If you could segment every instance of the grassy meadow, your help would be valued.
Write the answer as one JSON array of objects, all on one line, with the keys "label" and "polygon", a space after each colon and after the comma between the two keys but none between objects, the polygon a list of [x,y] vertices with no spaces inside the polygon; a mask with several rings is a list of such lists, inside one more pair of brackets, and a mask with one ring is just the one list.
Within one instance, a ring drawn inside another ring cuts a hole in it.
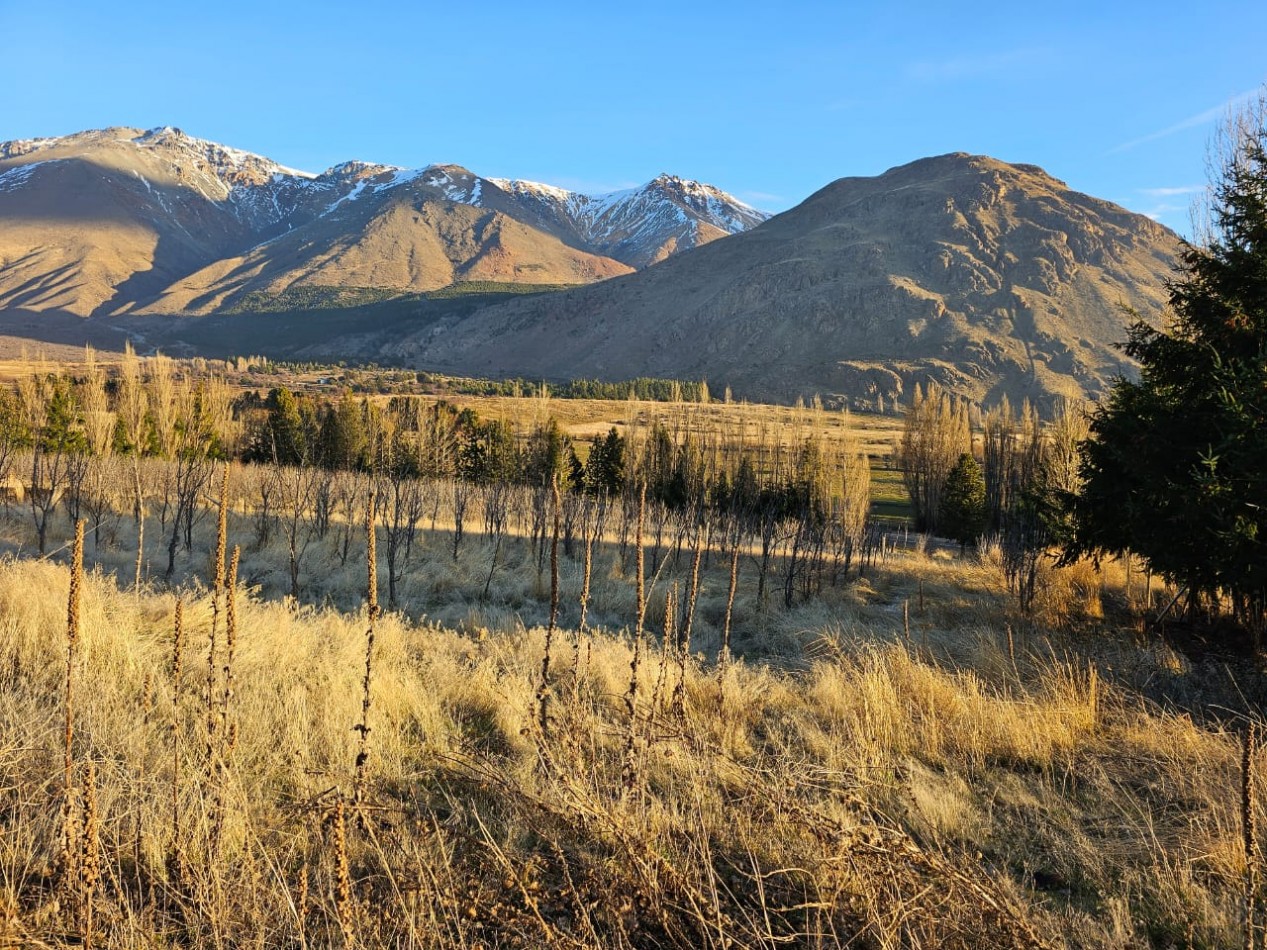
[{"label": "grassy meadow", "polygon": [[[268,531],[231,489],[225,513],[226,560],[237,564],[236,585],[218,587],[216,499],[206,498],[170,583],[161,580],[166,539],[151,514],[142,586],[133,587],[137,533],[130,513],[116,513],[84,542],[84,574],[76,580],[72,524],[58,513],[46,558],[35,558],[30,511],[13,506],[0,522],[0,946],[557,948],[996,947],[1242,947],[1249,871],[1243,837],[1242,723],[1263,699],[1260,672],[1244,658],[1185,655],[1139,632],[1139,618],[1168,600],[1160,585],[1117,565],[1044,568],[1034,615],[1018,615],[995,552],[963,553],[910,536],[792,605],[756,597],[754,551],[739,557],[731,616],[729,559],[708,551],[645,546],[640,624],[637,543],[612,534],[536,548],[513,530],[495,541],[471,524],[457,546],[451,512],[424,522],[398,585],[399,611],[380,610],[385,534],[345,520],[303,543],[297,600],[291,597],[291,543],[281,520]],[[1249,815],[1261,816],[1250,757]],[[230,486],[251,480],[250,467],[233,466]]]}]

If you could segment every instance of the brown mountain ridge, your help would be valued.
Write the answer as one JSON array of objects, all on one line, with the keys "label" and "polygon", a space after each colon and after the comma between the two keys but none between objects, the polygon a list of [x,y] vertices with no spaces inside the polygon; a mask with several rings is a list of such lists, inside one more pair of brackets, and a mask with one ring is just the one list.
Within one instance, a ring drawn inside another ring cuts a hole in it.
[{"label": "brown mountain ridge", "polygon": [[576,290],[509,301],[460,319],[439,323],[382,347],[379,355],[425,368],[491,376],[626,378],[639,375],[707,379],[715,390],[726,384],[747,397],[782,400],[815,394],[862,407],[905,397],[915,382],[930,378],[977,401],[1029,398],[1048,405],[1055,397],[1098,398],[1114,376],[1134,369],[1115,345],[1125,339],[1129,306],[1146,319],[1161,320],[1166,284],[1181,244],[1176,234],[1145,217],[1075,191],[1033,165],[1011,165],[992,158],[956,153],[912,162],[872,178],[842,178],[759,227],[683,254],[634,274]]}]

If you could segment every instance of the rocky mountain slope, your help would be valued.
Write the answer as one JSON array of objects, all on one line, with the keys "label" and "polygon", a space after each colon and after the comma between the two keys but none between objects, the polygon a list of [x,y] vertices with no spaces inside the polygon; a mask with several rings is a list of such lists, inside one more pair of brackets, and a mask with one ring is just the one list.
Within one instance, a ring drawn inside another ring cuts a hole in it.
[{"label": "rocky mountain slope", "polygon": [[1124,340],[1128,305],[1149,319],[1159,319],[1166,297],[1164,285],[1180,247],[1178,237],[1153,221],[1071,189],[1035,167],[959,153],[912,162],[873,178],[842,178],[761,226],[628,276],[584,288],[506,302],[469,316],[436,321],[409,337],[382,345],[376,355],[431,369],[494,376],[627,378],[640,375],[708,379],[715,391],[727,384],[746,397],[784,399],[817,393],[862,407],[908,397],[913,383],[930,378],[977,400],[1099,396],[1113,375],[1132,370],[1114,344]]},{"label": "rocky mountain slope", "polygon": [[664,259],[679,251],[699,246],[716,239],[755,227],[768,217],[712,186],[663,174],[642,187],[598,196],[581,195],[533,182],[492,179],[494,183],[567,234],[573,235],[576,242],[639,268]]},{"label": "rocky mountain slope", "polygon": [[49,311],[102,316],[129,313],[203,314],[236,308],[298,288],[339,287],[383,293],[433,290],[460,281],[573,285],[611,277],[756,224],[767,217],[708,185],[662,176],[640,189],[590,197],[527,182],[484,179],[461,167],[438,165],[414,170],[350,161],[315,176],[172,129],[111,128],[55,138],[0,143],[0,310]]}]

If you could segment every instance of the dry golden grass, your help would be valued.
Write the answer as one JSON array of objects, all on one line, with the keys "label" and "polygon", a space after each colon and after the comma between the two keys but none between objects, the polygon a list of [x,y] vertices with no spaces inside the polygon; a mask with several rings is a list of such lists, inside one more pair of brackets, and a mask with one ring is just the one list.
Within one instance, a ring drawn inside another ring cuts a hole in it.
[{"label": "dry golden grass", "polygon": [[542,399],[531,397],[455,395],[416,397],[431,403],[442,399],[462,408],[471,408],[484,418],[509,421],[524,429],[553,416],[567,434],[582,441],[605,435],[612,425],[623,432],[632,424],[646,425],[657,418],[671,427],[678,421],[706,431],[726,433],[729,440],[757,443],[765,432],[766,440],[788,439],[814,431],[819,433],[826,442],[856,440],[871,458],[886,458],[892,455],[903,425],[901,416],[816,410],[812,408],[761,404],[712,402],[708,404],[658,402],[642,400]]},{"label": "dry golden grass", "polygon": [[[189,681],[176,689],[173,632],[179,602],[184,655],[201,656],[221,608],[198,576],[216,559],[215,518],[207,518],[178,590],[121,591],[115,575],[131,579],[132,550],[104,545],[82,587],[75,664],[74,754],[93,802],[89,916],[101,947],[1025,947],[1239,946],[1246,868],[1241,826],[1239,727],[1210,706],[1260,698],[1251,671],[1205,672],[1167,650],[1112,634],[1099,618],[1122,597],[1117,577],[1046,577],[1063,614],[1036,625],[1014,615],[994,561],[903,552],[790,611],[756,603],[745,563],[734,608],[734,659],[719,670],[708,658],[720,644],[729,593],[729,558],[703,563],[692,635],[701,654],[678,657],[645,639],[630,695],[637,598],[632,567],[611,544],[595,545],[586,633],[576,634],[584,561],[559,555],[559,616],[548,679],[542,675],[552,589],[520,542],[508,545],[490,600],[481,601],[492,545],[473,535],[455,562],[447,531],[423,541],[402,586],[411,613],[376,616],[368,667],[365,554],[340,567],[330,543],[318,542],[304,572],[311,603],[292,603],[282,542],[242,553],[243,586],[233,604],[232,721],[238,725],[232,753],[208,750],[206,701]],[[68,568],[55,562],[8,558],[0,572],[0,945],[77,944],[82,920],[59,900]],[[690,601],[690,550],[648,580],[647,611],[656,632],[671,583]],[[1148,699],[1199,696],[1184,712]],[[6,541],[20,543],[30,527],[7,521]],[[372,674],[372,715],[366,717],[366,669]],[[230,543],[249,530],[231,516]]]}]

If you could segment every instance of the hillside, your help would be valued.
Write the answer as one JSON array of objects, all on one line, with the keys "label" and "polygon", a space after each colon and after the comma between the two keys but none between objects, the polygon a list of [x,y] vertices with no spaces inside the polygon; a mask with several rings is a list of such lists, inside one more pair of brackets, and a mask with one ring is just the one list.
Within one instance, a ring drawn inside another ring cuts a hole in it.
[{"label": "hillside", "polygon": [[782,400],[819,393],[863,405],[905,398],[915,382],[930,377],[977,400],[1099,396],[1114,375],[1132,369],[1114,345],[1124,339],[1128,305],[1148,319],[1159,319],[1166,297],[1164,285],[1180,247],[1178,237],[1153,221],[1073,190],[1036,167],[958,153],[913,162],[874,178],[842,178],[760,227],[601,285],[503,303],[468,318],[430,325],[411,337],[382,346],[377,354],[424,368],[483,375],[707,378],[716,390],[727,384],[745,396]]}]

